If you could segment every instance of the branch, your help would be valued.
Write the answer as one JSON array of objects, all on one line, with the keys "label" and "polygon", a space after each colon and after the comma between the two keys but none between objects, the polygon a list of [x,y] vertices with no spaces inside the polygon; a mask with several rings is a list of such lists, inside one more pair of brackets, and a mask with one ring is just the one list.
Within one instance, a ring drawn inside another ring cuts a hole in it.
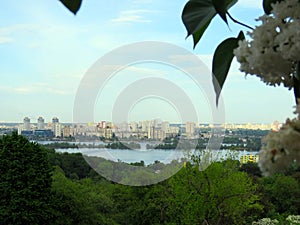
[{"label": "branch", "polygon": [[239,20],[234,19],[227,11],[227,14],[229,17],[233,22],[243,26],[249,29],[254,30],[254,27],[253,29],[250,25],[249,27],[248,25],[238,21]]}]

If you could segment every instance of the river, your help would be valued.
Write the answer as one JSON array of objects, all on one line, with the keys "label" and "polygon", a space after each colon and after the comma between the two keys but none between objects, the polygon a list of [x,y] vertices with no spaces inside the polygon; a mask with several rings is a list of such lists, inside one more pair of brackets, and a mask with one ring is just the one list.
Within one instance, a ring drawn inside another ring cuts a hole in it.
[{"label": "river", "polygon": [[[57,152],[80,153],[87,156],[95,156],[104,158],[109,160],[116,161],[120,161],[128,163],[132,163],[137,162],[144,161],[145,165],[153,164],[156,160],[166,164],[171,162],[173,160],[180,160],[183,158],[190,158],[188,157],[196,151],[194,150],[189,151],[173,149],[168,150],[160,149],[146,149],[146,144],[153,144],[153,142],[140,142],[141,148],[136,150],[134,149],[126,150],[128,149],[120,149],[98,148],[59,148],[55,149]],[[230,156],[238,160],[243,155],[255,155],[259,152],[240,151],[220,150],[213,150],[209,152],[211,152],[215,159],[226,158]],[[73,144],[87,144],[85,145],[93,144],[97,145],[102,144],[108,144],[103,142],[67,142]],[[38,141],[39,144],[47,144],[52,143],[55,141]]]},{"label": "river", "polygon": [[[58,152],[63,152],[74,153],[79,152],[83,154],[83,155],[100,157],[114,161],[120,161],[128,163],[138,162],[143,161],[147,165],[154,163],[156,160],[166,164],[171,162],[173,160],[180,160],[183,158],[187,158],[196,150],[186,151],[172,149],[170,150],[155,149],[127,150],[123,149],[91,148],[81,148],[77,149],[73,148],[65,149],[59,149],[59,148],[55,150]],[[240,156],[245,155],[254,155],[259,153],[257,152],[240,151],[218,150],[210,151],[214,157],[219,159],[224,158],[231,156],[238,160],[239,160]]]}]

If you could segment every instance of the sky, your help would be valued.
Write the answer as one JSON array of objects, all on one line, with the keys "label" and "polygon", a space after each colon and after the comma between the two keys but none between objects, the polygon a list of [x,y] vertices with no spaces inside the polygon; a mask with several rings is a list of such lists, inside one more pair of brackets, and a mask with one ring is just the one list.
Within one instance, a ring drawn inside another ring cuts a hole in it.
[{"label": "sky", "polygon": [[[189,56],[196,55],[210,70],[213,52],[219,43],[227,37],[237,36],[239,30],[248,30],[230,21],[228,28],[220,18],[216,16],[195,50],[191,38],[186,39],[186,31],[181,19],[181,12],[187,1],[136,0],[84,1],[76,17],[71,13],[57,0],[45,0],[41,1],[27,0],[20,1],[12,0],[2,2],[2,11],[0,15],[0,100],[0,121],[11,122],[21,122],[25,116],[29,116],[34,123],[40,115],[50,122],[52,117],[57,116],[61,122],[72,122],[74,118],[74,105],[83,81],[91,68],[101,69],[101,65],[94,62],[110,54],[117,59],[123,57],[125,61],[131,57],[130,52],[119,57],[116,50],[125,46],[140,42],[154,41],[177,46],[189,52]],[[213,90],[211,83],[204,81],[199,85],[181,68],[175,66],[183,60],[178,56],[172,65],[157,61],[153,62],[139,61],[124,65],[97,87],[97,98],[93,107],[93,121],[110,120],[118,120],[118,115],[125,115],[124,120],[138,121],[156,118],[175,122],[194,119],[190,115],[194,109],[198,122],[205,123],[214,122],[213,112],[215,108],[210,99],[214,97],[212,92],[205,92],[206,86]],[[239,69],[238,63],[234,61],[222,91],[223,107],[222,115],[225,123],[271,123],[277,120],[283,123],[287,117],[293,117],[294,100],[292,92],[282,87],[268,87],[256,77],[244,75]],[[259,0],[241,0],[229,10],[233,17],[252,26],[256,24],[254,19],[263,14]],[[136,84],[150,85],[153,79],[156,93],[148,96],[143,87],[138,94]],[[115,106],[119,102],[123,103],[130,94],[136,94],[129,107]],[[184,100],[171,100],[174,95],[187,96],[186,101],[191,103],[183,110],[178,110],[185,107]],[[162,49],[152,49],[155,55],[163,55]],[[160,96],[160,90],[165,90],[166,96]],[[87,109],[83,106],[80,110],[84,113]],[[167,93],[171,93],[171,98],[167,99]],[[144,90],[145,96],[141,95]]]}]

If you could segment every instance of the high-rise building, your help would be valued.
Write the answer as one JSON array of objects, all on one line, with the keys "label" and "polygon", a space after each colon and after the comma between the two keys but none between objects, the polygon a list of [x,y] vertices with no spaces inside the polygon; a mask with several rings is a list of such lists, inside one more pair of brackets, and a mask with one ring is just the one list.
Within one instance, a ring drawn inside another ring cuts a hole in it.
[{"label": "high-rise building", "polygon": [[59,119],[57,117],[53,117],[52,122],[52,130],[55,137],[61,137],[62,130],[61,129],[61,124],[59,123]]},{"label": "high-rise building", "polygon": [[70,126],[66,126],[64,127],[63,127],[62,131],[63,137],[68,137],[73,136],[72,130],[73,130]]},{"label": "high-rise building", "polygon": [[52,124],[59,123],[59,119],[57,117],[53,117],[52,120]]},{"label": "high-rise building", "polygon": [[193,135],[195,131],[194,132],[195,124],[196,123],[191,122],[187,122],[186,125],[186,134],[189,135]]},{"label": "high-rise building", "polygon": [[142,121],[141,123],[140,121],[140,126],[143,132],[148,132],[149,129],[147,128],[151,126],[151,123],[148,121]]},{"label": "high-rise building", "polygon": [[42,130],[45,129],[45,123],[44,118],[40,116],[37,121],[37,128],[38,130]]},{"label": "high-rise building", "polygon": [[161,120],[159,119],[155,119],[152,121],[152,125],[156,128],[158,128],[161,123]]},{"label": "high-rise building", "polygon": [[54,128],[54,132],[53,130],[54,137],[61,137],[62,133],[61,124],[57,123],[55,123]]},{"label": "high-rise building", "polygon": [[23,130],[30,131],[28,130],[32,130],[31,129],[30,119],[27,117],[25,117],[23,121]]},{"label": "high-rise building", "polygon": [[165,122],[162,122],[161,126],[161,130],[165,132],[167,132],[168,131],[170,126],[169,122],[163,121]]}]

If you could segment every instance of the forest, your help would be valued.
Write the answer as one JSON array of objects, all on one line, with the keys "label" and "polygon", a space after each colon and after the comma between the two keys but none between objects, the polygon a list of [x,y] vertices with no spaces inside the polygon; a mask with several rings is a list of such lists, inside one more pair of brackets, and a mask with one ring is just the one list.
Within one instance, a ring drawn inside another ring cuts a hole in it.
[{"label": "forest", "polygon": [[[293,165],[283,174],[278,174],[268,177],[262,177],[259,169],[255,163],[240,165],[238,161],[229,159],[212,163],[203,171],[198,170],[200,161],[197,157],[193,157],[181,167],[177,173],[164,181],[152,185],[142,186],[126,186],[107,180],[92,169],[80,153],[58,153],[35,143],[30,142],[22,136],[15,133],[1,137],[0,143],[0,224],[64,224],[69,225],[74,224],[87,225],[105,224],[109,225],[118,224],[122,225],[177,224],[210,224],[214,225],[249,224],[263,218],[270,218],[279,221],[279,224],[297,224],[287,222],[286,218],[291,215],[300,215],[300,169]],[[136,172],[135,176],[139,179],[145,178],[145,174],[140,174]],[[146,167],[142,161],[133,165],[139,167]]]}]

